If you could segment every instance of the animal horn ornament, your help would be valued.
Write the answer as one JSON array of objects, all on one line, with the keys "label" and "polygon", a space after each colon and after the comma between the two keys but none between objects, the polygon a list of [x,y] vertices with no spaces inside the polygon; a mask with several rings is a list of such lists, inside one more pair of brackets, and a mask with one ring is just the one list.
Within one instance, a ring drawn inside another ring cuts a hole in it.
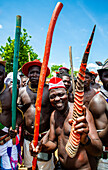
[{"label": "animal horn ornament", "polygon": [[[83,107],[84,91],[84,86],[85,74],[87,63],[88,58],[92,42],[93,38],[96,25],[94,25],[94,26],[91,36],[89,40],[84,54],[83,57],[80,67],[79,72],[77,78],[76,88],[74,97],[74,101],[73,112],[72,120],[74,121],[79,117],[83,115]],[[76,133],[74,133],[74,124],[72,124],[72,126],[68,142],[67,143],[65,148],[67,153],[71,158],[75,157],[76,154],[78,150],[80,141],[80,134]]]}]

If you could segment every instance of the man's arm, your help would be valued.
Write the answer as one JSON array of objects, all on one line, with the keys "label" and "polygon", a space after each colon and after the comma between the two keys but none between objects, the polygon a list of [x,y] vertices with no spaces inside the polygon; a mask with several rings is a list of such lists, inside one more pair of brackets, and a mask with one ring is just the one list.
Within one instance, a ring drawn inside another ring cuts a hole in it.
[{"label": "man's arm", "polygon": [[57,147],[57,143],[55,131],[55,122],[54,115],[55,111],[53,111],[52,115],[51,113],[50,122],[50,127],[49,134],[47,134],[48,136],[48,141],[46,142],[43,138],[42,141],[43,139],[42,146],[42,151],[47,152],[54,152],[55,151]]},{"label": "man's arm", "polygon": [[89,109],[93,115],[97,131],[99,136],[103,143],[103,144],[106,143],[106,139],[108,142],[108,119],[105,112],[106,110],[106,104],[105,100],[102,96],[98,94],[98,95],[95,96],[91,101],[89,107]]},{"label": "man's arm", "polygon": [[33,141],[30,143],[29,148],[31,155],[35,157],[40,152],[45,152],[49,153],[50,152],[54,152],[56,150],[57,146],[57,140],[55,132],[55,127],[54,112],[56,111],[53,111],[52,115],[51,113],[50,122],[50,128],[46,135],[44,136],[36,147],[37,148],[34,148]]},{"label": "man's arm", "polygon": [[[100,140],[98,135],[96,129],[94,122],[93,117],[91,113],[87,108],[86,110],[86,119],[88,123],[89,128],[89,132],[87,137],[88,139],[87,138],[87,143],[84,145],[83,145],[88,153],[93,156],[100,156],[102,153],[102,145],[101,140]],[[89,139],[88,137],[89,135]]]}]

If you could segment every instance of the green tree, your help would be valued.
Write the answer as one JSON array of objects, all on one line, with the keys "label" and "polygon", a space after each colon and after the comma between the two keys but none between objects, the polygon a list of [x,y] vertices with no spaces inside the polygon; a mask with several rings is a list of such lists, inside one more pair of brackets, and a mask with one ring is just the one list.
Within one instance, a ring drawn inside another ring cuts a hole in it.
[{"label": "green tree", "polygon": [[[27,29],[23,29],[23,32],[21,33],[20,40],[20,47],[19,56],[18,65],[18,69],[22,68],[23,64],[24,64],[29,61],[28,53],[30,53],[30,61],[34,61],[33,60],[38,58],[38,56],[33,50],[32,46],[29,45],[29,42],[32,37],[29,35],[28,34],[26,30]],[[6,46],[3,47],[2,45],[0,48],[0,54],[3,60],[6,60],[6,69],[7,73],[8,73],[13,71],[13,65],[14,49],[14,43],[15,39],[12,40],[10,36],[9,36],[6,43]]]},{"label": "green tree", "polygon": [[62,65],[52,65],[50,73],[51,74],[47,77],[50,78],[54,75],[51,73],[55,72],[59,72],[59,68],[64,66]]}]

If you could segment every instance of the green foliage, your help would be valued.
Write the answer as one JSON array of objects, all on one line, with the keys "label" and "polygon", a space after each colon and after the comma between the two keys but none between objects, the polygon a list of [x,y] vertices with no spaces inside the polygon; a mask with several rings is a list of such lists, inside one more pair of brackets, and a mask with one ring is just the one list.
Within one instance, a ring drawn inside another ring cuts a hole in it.
[{"label": "green foliage", "polygon": [[62,65],[52,65],[50,73],[51,74],[47,77],[50,78],[54,75],[51,73],[55,72],[59,72],[59,68],[64,66]]},{"label": "green foliage", "polygon": [[[29,61],[28,53],[30,53],[30,61],[34,61],[33,60],[38,58],[38,56],[33,50],[32,46],[29,45],[29,42],[32,37],[28,35],[28,32],[27,34],[26,29],[23,29],[23,33],[21,33],[20,40],[20,47],[18,65],[19,63],[18,68],[18,69],[22,68],[23,64],[24,64]],[[13,71],[13,65],[14,49],[14,40],[15,42],[14,38],[13,41],[10,36],[9,36],[7,40],[6,45],[5,47],[1,46],[0,49],[0,55],[4,61],[5,59],[6,61],[6,69],[7,73],[8,73]]]},{"label": "green foliage", "polygon": [[74,76],[77,77],[77,73],[80,71],[74,71]]}]

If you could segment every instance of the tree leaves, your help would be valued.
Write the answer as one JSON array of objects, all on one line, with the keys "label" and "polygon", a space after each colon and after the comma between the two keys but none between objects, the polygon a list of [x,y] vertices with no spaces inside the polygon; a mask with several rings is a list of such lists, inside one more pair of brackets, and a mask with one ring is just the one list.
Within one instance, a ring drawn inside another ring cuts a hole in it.
[{"label": "tree leaves", "polygon": [[[19,58],[18,69],[22,68],[23,64],[24,64],[29,61],[28,52],[30,53],[30,61],[33,61],[34,59],[38,59],[38,56],[34,51],[31,45],[29,45],[30,39],[33,37],[29,35],[28,34],[25,28],[23,28],[23,32],[21,33],[20,40],[20,45]],[[10,36],[9,36],[7,40],[6,44],[3,48],[3,46],[0,47],[0,55],[4,61],[5,59],[6,61],[6,69],[7,73],[12,72],[13,70],[13,64],[14,48],[14,43],[15,39],[12,40]]]}]

